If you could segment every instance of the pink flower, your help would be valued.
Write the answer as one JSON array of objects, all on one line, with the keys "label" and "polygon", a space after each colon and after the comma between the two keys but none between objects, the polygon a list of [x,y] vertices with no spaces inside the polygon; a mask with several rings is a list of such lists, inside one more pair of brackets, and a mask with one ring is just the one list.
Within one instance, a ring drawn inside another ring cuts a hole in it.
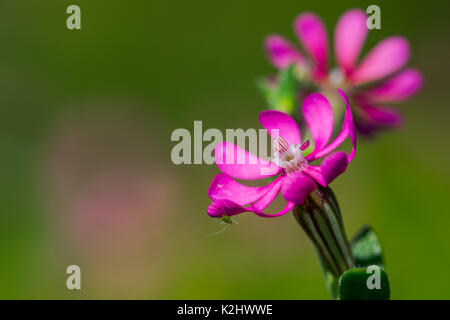
[{"label": "pink flower", "polygon": [[[314,150],[304,157],[303,152],[309,145],[309,140],[302,143],[300,131],[295,121],[287,114],[279,111],[271,110],[261,112],[259,118],[261,125],[272,135],[275,157],[272,161],[263,160],[231,143],[225,142],[218,144],[215,149],[215,157],[217,165],[222,172],[213,179],[208,192],[212,202],[207,211],[209,216],[216,217],[231,216],[245,212],[252,212],[263,217],[278,217],[288,212],[297,204],[302,204],[308,195],[317,187],[317,183],[323,186],[327,185],[346,170],[348,164],[354,157],[356,145],[356,138],[351,110],[347,99],[343,92],[338,90],[346,103],[346,110],[342,130],[333,141],[329,143],[333,130],[333,111],[327,99],[319,93],[310,94],[303,102],[302,109],[306,123],[309,127],[314,144]],[[283,210],[274,214],[268,214],[263,212],[280,192],[287,203]],[[252,187],[241,184],[232,179],[254,180],[266,178],[270,176],[276,176],[274,181],[264,187]],[[348,136],[354,146],[348,155],[343,151],[333,152]],[[314,165],[310,162],[325,157],[320,165]],[[247,159],[245,163],[241,164],[237,163],[236,159]],[[279,136],[272,134],[278,130]]]},{"label": "pink flower", "polygon": [[416,93],[422,85],[422,76],[416,69],[403,69],[409,58],[410,52],[408,41],[404,38],[399,36],[392,36],[381,41],[358,63],[358,59],[368,31],[366,24],[367,17],[363,11],[358,9],[353,9],[344,13],[337,23],[334,35],[334,46],[336,59],[338,66],[330,71],[328,64],[328,39],[325,27],[320,18],[312,13],[301,13],[294,22],[294,30],[309,58],[302,55],[295,47],[282,37],[277,35],[272,35],[267,38],[265,44],[269,59],[278,69],[283,69],[295,63],[298,75],[305,75],[323,92],[333,91],[337,88],[342,88],[356,104],[355,114],[357,127],[360,132],[369,134],[379,128],[397,126],[401,121],[401,116],[396,110],[386,107],[386,103],[397,102],[410,97]]}]

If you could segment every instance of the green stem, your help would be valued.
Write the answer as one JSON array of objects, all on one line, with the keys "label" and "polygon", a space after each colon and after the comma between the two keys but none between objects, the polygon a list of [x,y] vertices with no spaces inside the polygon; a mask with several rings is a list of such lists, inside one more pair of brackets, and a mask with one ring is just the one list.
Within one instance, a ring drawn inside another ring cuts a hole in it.
[{"label": "green stem", "polygon": [[337,287],[340,276],[346,271],[354,267],[354,259],[345,232],[339,207],[333,192],[330,188],[319,187],[308,196],[303,205],[298,205],[293,209],[294,216],[299,224],[311,240],[318,254],[322,267],[327,287],[333,300],[337,298]]}]

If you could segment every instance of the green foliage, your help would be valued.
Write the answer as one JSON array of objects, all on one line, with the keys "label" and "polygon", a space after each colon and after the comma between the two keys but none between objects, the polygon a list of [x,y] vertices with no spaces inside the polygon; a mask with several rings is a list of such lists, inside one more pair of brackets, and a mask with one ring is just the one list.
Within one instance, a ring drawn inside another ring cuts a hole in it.
[{"label": "green foliage", "polygon": [[263,79],[258,82],[258,86],[264,95],[267,102],[271,109],[279,110],[291,114],[294,112],[296,105],[297,101],[296,97],[297,93],[297,81],[294,74],[294,66],[292,65],[287,68],[283,70],[279,71],[276,81],[272,81],[269,79]]},{"label": "green foliage", "polygon": [[352,252],[357,268],[345,271],[339,279],[338,292],[338,298],[342,300],[387,300],[390,296],[390,287],[387,273],[383,267],[383,262],[382,247],[375,232],[368,226],[364,226],[357,234],[351,242],[351,246]]},{"label": "green foliage", "polygon": [[368,226],[364,226],[353,239],[351,242],[351,247],[353,256],[355,260],[355,265],[358,267],[366,267],[370,265],[376,265],[383,266],[383,259],[382,248],[377,236],[375,232]]},{"label": "green foliage", "polygon": [[[348,270],[340,277],[338,293],[340,300],[388,300],[390,296],[390,287],[387,273],[380,266],[377,271],[371,271],[367,268],[359,268]],[[371,287],[368,285],[372,283],[372,278],[375,277],[377,272],[379,273],[379,287]]]}]

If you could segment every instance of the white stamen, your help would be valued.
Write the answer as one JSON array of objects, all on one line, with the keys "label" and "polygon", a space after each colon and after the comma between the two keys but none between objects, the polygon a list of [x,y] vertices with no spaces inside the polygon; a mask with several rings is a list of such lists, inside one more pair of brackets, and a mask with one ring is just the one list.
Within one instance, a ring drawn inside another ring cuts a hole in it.
[{"label": "white stamen", "polygon": [[283,152],[281,152],[274,147],[275,152],[274,153],[274,158],[272,161],[279,166],[285,169],[287,174],[297,171],[301,171],[308,163],[306,159],[303,156],[300,144],[290,144],[287,148],[283,148]]}]

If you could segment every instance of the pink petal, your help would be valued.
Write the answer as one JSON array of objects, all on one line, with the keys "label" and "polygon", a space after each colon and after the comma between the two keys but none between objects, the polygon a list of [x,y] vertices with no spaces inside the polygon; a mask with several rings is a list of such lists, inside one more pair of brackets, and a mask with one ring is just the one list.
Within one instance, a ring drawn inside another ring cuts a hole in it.
[{"label": "pink petal", "polygon": [[381,102],[393,102],[403,100],[408,98],[418,92],[422,85],[422,77],[419,71],[412,69],[407,69],[383,83],[378,86],[364,92],[363,95],[372,102],[378,103]]},{"label": "pink petal", "polygon": [[344,151],[339,151],[331,154],[324,159],[321,164],[321,171],[327,183],[328,184],[341,174],[345,172],[348,164],[347,160],[347,156]]},{"label": "pink petal", "polygon": [[283,112],[274,110],[269,110],[263,111],[259,114],[259,120],[261,124],[268,132],[274,138],[273,134],[272,130],[278,130],[278,135],[282,137],[284,140],[290,144],[301,144],[301,139],[300,132],[297,124],[294,119],[287,114]]},{"label": "pink petal", "polygon": [[328,39],[326,29],[319,17],[312,13],[303,13],[297,17],[294,23],[294,28],[297,35],[304,48],[311,56],[315,63],[315,69],[314,73],[316,78],[323,79],[327,75],[328,44]]},{"label": "pink petal", "polygon": [[324,148],[328,142],[333,132],[333,111],[327,99],[321,93],[312,93],[303,101],[302,110],[306,122],[311,132],[311,134],[315,144],[314,149],[318,151]]},{"label": "pink petal", "polygon": [[339,66],[347,73],[353,70],[354,65],[358,58],[368,32],[366,21],[367,18],[363,10],[354,9],[346,12],[341,16],[337,24],[335,31],[334,41],[336,57]]},{"label": "pink petal", "polygon": [[263,212],[256,211],[252,212],[259,216],[267,218],[272,218],[281,216],[287,213],[293,209],[295,205],[295,203],[291,202],[287,202],[286,206],[280,211],[276,213],[272,214],[268,214]]},{"label": "pink petal", "polygon": [[338,89],[340,94],[344,100],[346,105],[346,109],[344,117],[343,126],[341,131],[335,139],[327,146],[321,150],[317,152],[313,152],[306,157],[307,161],[312,161],[316,159],[320,158],[330,153],[340,145],[344,142],[347,137],[350,137],[352,144],[352,149],[347,158],[348,163],[352,160],[356,151],[356,133],[351,110],[348,99],[345,94],[342,90]]},{"label": "pink petal", "polygon": [[388,38],[382,41],[374,48],[373,48],[356,69],[350,76],[350,80],[355,84],[361,84],[366,82],[378,80],[395,72],[405,65],[409,58],[409,45],[406,39],[402,37],[397,36]]},{"label": "pink petal", "polygon": [[281,170],[281,168],[269,161],[260,158],[229,142],[224,142],[216,145],[215,150],[215,158],[217,166],[221,171],[234,178],[248,180],[266,178],[278,174]]},{"label": "pink petal", "polygon": [[316,184],[312,178],[300,172],[296,172],[289,175],[283,179],[283,184],[281,188],[281,192],[283,196],[287,201],[292,202],[296,204],[303,204],[308,195],[316,188]]},{"label": "pink petal", "polygon": [[356,120],[355,124],[356,130],[357,130],[359,134],[364,136],[368,139],[373,137],[379,130],[385,128],[385,126],[376,123],[360,117]]},{"label": "pink petal", "polygon": [[254,202],[258,200],[262,197],[272,188],[272,184],[262,187],[251,187],[243,185],[235,181],[227,175],[222,173],[217,175],[213,180],[209,188],[208,193],[209,197],[213,200],[227,199],[232,201],[240,205],[247,205]]},{"label": "pink petal", "polygon": [[[279,177],[271,183],[263,187],[251,187],[243,185],[235,181],[225,174],[218,174],[213,180],[209,189],[208,193],[213,202],[208,209],[208,214],[215,217],[220,217],[223,215],[232,215],[245,212],[260,212],[266,208],[276,197],[280,190],[283,177]],[[247,204],[251,204],[249,207],[245,208]]]},{"label": "pink petal", "polygon": [[213,201],[207,209],[207,214],[212,217],[219,218],[220,218],[225,215],[226,216],[231,216],[242,213],[247,211],[245,208],[237,204],[230,200],[224,199],[219,199],[221,200],[217,200]]},{"label": "pink petal", "polygon": [[282,185],[282,182],[284,178],[284,176],[280,176],[266,187],[265,188],[266,192],[265,193],[259,200],[255,202],[249,207],[251,211],[256,212],[260,212],[265,209],[274,201],[280,190]]},{"label": "pink petal", "polygon": [[321,168],[320,166],[308,165],[307,167],[302,170],[302,172],[314,179],[316,182],[325,187],[328,185],[322,173],[321,172]]},{"label": "pink petal", "polygon": [[230,199],[218,199],[213,201],[207,210],[208,215],[212,217],[220,218],[225,215],[230,216],[246,212],[252,212],[257,215],[268,218],[277,217],[285,214],[290,211],[294,207],[295,203],[288,202],[284,208],[280,211],[276,213],[272,214],[264,213],[263,211],[276,197],[280,190],[284,177],[280,177],[269,185],[270,186],[263,187],[268,189],[268,192],[261,197],[258,201],[247,207],[239,204]]},{"label": "pink petal", "polygon": [[277,35],[272,35],[267,37],[265,43],[266,51],[269,59],[275,67],[282,69],[286,68],[292,64],[304,64],[304,59],[295,47],[282,37]]},{"label": "pink petal", "polygon": [[385,107],[374,106],[365,104],[360,105],[366,116],[367,120],[375,125],[390,126],[397,126],[401,125],[402,121],[402,117],[400,113],[393,109]]}]

